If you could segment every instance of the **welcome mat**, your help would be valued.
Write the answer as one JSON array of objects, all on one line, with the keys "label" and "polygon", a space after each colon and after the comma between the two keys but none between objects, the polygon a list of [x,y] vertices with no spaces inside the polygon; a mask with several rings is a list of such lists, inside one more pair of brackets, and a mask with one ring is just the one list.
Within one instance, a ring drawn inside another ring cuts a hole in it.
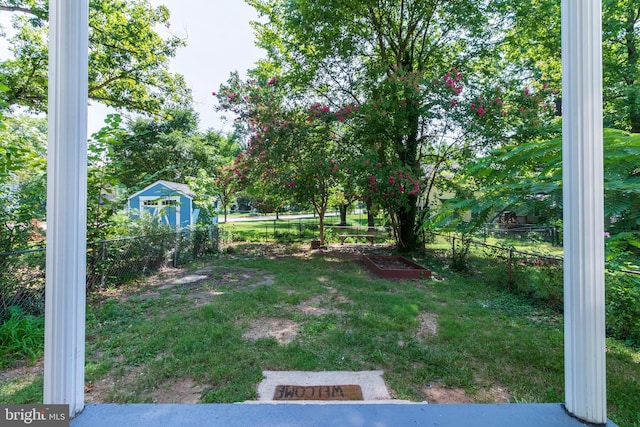
[{"label": "welcome mat", "polygon": [[273,400],[297,401],[298,400],[324,400],[345,401],[364,400],[360,385],[318,385],[312,386],[290,385],[277,385],[274,392]]}]

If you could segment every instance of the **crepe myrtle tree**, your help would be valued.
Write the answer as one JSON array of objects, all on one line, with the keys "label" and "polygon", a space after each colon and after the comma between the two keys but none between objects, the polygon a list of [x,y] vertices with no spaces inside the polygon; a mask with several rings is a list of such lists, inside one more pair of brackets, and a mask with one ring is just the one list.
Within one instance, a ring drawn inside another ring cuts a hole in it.
[{"label": "crepe myrtle tree", "polygon": [[556,110],[557,89],[544,82],[532,80],[510,87],[506,85],[495,85],[481,93],[477,93],[463,102],[463,109],[469,117],[467,128],[472,130],[476,138],[485,140],[482,148],[458,164],[454,174],[441,181],[446,188],[458,196],[448,201],[448,205],[433,214],[427,224],[432,227],[462,219],[461,212],[472,212],[472,222],[459,225],[470,231],[506,211],[544,211],[550,221],[558,217],[562,204],[556,191],[561,183],[550,172],[562,161],[559,157],[551,159],[548,154],[546,141],[559,137],[561,130],[561,122]]},{"label": "crepe myrtle tree", "polygon": [[245,127],[249,137],[247,148],[238,156],[236,167],[239,178],[247,186],[260,186],[265,194],[284,200],[310,204],[319,218],[319,239],[324,245],[324,219],[332,197],[348,186],[344,184],[349,178],[349,168],[346,163],[344,142],[339,128],[358,107],[350,105],[337,109],[316,102],[307,107],[296,104],[287,103],[284,90],[279,88],[278,79],[274,77],[267,79],[242,81],[233,73],[228,82],[216,93],[221,109],[236,113],[236,122]]}]

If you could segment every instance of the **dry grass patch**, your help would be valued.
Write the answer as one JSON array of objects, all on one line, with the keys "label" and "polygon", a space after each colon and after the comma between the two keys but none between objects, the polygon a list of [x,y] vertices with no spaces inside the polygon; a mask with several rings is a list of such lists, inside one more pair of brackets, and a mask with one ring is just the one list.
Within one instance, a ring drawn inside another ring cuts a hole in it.
[{"label": "dry grass patch", "polygon": [[448,388],[438,384],[434,384],[423,387],[422,391],[425,396],[425,400],[429,403],[440,404],[458,404],[473,403],[473,401],[466,393],[464,389],[458,388]]},{"label": "dry grass patch", "polygon": [[248,330],[243,335],[244,338],[255,340],[262,338],[274,338],[281,345],[286,345],[296,338],[299,333],[299,324],[289,319],[269,318],[261,318],[252,322]]},{"label": "dry grass patch", "polygon": [[434,314],[425,312],[419,313],[418,319],[419,325],[417,331],[417,337],[420,339],[426,339],[430,337],[437,336],[438,332],[438,327],[437,316]]}]

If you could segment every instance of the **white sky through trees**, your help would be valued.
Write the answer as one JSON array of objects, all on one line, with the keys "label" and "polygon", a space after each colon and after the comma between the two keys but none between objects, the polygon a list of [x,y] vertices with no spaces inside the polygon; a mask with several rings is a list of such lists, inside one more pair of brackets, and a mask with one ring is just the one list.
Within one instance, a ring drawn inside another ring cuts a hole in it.
[{"label": "white sky through trees", "polygon": [[[223,123],[221,113],[214,111],[215,101],[211,93],[218,90],[220,84],[226,82],[231,71],[239,71],[241,76],[246,75],[246,70],[253,67],[257,60],[263,57],[264,53],[255,46],[253,29],[248,22],[258,19],[257,12],[242,0],[151,0],[152,5],[166,5],[171,13],[169,31],[176,36],[187,39],[187,46],[179,49],[171,62],[171,71],[184,75],[188,87],[192,90],[195,110],[199,115],[201,130],[212,128],[216,130],[231,131],[233,117]],[[88,129],[90,134],[100,129],[106,116],[111,111],[107,108],[93,103],[89,110],[89,122]],[[159,32],[164,35],[165,28],[158,28]]]}]

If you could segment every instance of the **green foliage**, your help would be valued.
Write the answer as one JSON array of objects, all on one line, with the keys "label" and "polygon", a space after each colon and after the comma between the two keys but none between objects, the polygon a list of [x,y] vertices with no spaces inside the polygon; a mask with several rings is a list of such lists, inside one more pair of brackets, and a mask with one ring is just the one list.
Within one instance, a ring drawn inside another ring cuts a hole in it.
[{"label": "green foliage", "polygon": [[607,333],[611,336],[636,346],[640,345],[640,276],[630,274],[616,273],[607,273],[606,290],[606,317]]},{"label": "green foliage", "polygon": [[25,314],[19,307],[13,306],[8,308],[8,318],[1,319],[0,328],[0,368],[5,368],[13,362],[17,360],[28,358],[34,360],[42,356],[44,348],[44,319],[41,315],[37,317],[29,314]]},{"label": "green foliage", "polygon": [[[346,123],[335,132],[351,155],[372,159],[371,166],[380,163],[409,174],[417,182],[425,181],[427,192],[434,187],[430,182],[452,158],[466,151],[468,138],[461,136],[461,121],[469,112],[455,116],[448,111],[458,99],[463,86],[458,82],[450,87],[434,84],[455,67],[472,75],[480,63],[491,55],[491,45],[495,39],[488,35],[494,11],[487,2],[458,1],[428,2],[404,2],[389,0],[379,2],[355,1],[347,5],[333,0],[288,2],[252,0],[251,4],[267,19],[255,25],[259,44],[269,52],[269,62],[265,61],[263,69],[276,69],[290,93],[289,99],[302,98],[307,105],[319,99],[322,107],[333,107],[331,111],[322,110],[323,115],[333,112],[337,121]],[[417,240],[415,227],[417,194],[405,195],[408,202],[394,205],[393,217],[399,248],[410,251],[416,248]],[[355,106],[359,110],[350,117],[335,113],[335,108],[343,112],[347,106]],[[421,161],[434,166],[433,174],[424,172]],[[371,176],[376,170],[370,169],[363,176]]]},{"label": "green foliage", "polygon": [[263,212],[278,211],[288,202],[311,204],[320,219],[320,241],[324,240],[323,220],[331,198],[348,186],[349,173],[345,173],[348,148],[342,142],[336,130],[339,126],[338,113],[332,113],[329,107],[316,103],[305,109],[286,103],[286,92],[275,76],[269,79],[240,81],[238,74],[233,74],[226,85],[222,86],[217,96],[222,109],[233,110],[246,124],[251,135],[248,147],[238,158],[234,168],[239,185],[256,197],[254,207]]},{"label": "green foliage", "polygon": [[[640,114],[638,68],[638,53],[640,30],[640,16],[637,2],[633,0],[606,0],[602,2],[604,122],[606,126],[640,133]],[[560,87],[561,75],[561,13],[560,2],[553,0],[545,0],[533,2],[498,1],[499,12],[503,18],[502,22],[507,30],[500,50],[502,55],[501,68],[493,69],[500,79],[506,73],[538,79],[543,78],[548,81],[555,87]]]},{"label": "green foliage", "polygon": [[[562,218],[562,142],[560,138],[545,140],[539,140],[501,147],[469,164],[462,172],[462,176],[473,177],[472,189],[477,190],[472,198],[468,191],[464,200],[457,199],[451,202],[451,211],[469,210],[482,219],[478,224],[495,219],[504,211],[514,211],[522,214],[541,213],[540,222],[553,223]],[[640,135],[609,129],[604,131],[604,212],[607,219],[606,230],[612,233],[636,229],[640,223],[640,178],[638,174],[636,160],[640,150]]]},{"label": "green foliage", "polygon": [[[89,5],[89,97],[104,104],[133,111],[159,113],[163,107],[188,104],[191,99],[190,91],[186,87],[183,77],[169,72],[169,61],[185,42],[174,36],[164,39],[156,32],[156,26],[169,24],[169,11],[165,6],[154,7],[146,0],[125,1],[121,0],[90,0]],[[48,2],[21,0],[4,0],[8,7],[5,12],[18,8],[12,19],[13,32],[8,41],[14,57],[0,63],[0,82],[10,89],[1,94],[3,101],[12,106],[20,106],[36,112],[47,111],[48,20]]]},{"label": "green foliage", "polygon": [[0,252],[24,249],[28,248],[33,240],[37,241],[42,240],[42,232],[36,223],[45,217],[46,177],[46,165],[45,161],[47,128],[46,120],[25,116],[5,117],[4,127],[0,128]]},{"label": "green foliage", "polygon": [[640,232],[624,232],[611,235],[605,232],[605,254],[607,267],[612,270],[640,270],[640,266],[638,261],[640,258]]},{"label": "green foliage", "polygon": [[125,131],[120,127],[121,119],[119,115],[108,115],[105,121],[105,126],[91,136],[88,142],[87,196],[87,240],[91,242],[103,240],[108,236],[107,228],[110,224],[112,218],[124,202],[126,190],[121,183],[119,174],[120,166],[119,162],[113,159],[113,148],[119,144]]}]

